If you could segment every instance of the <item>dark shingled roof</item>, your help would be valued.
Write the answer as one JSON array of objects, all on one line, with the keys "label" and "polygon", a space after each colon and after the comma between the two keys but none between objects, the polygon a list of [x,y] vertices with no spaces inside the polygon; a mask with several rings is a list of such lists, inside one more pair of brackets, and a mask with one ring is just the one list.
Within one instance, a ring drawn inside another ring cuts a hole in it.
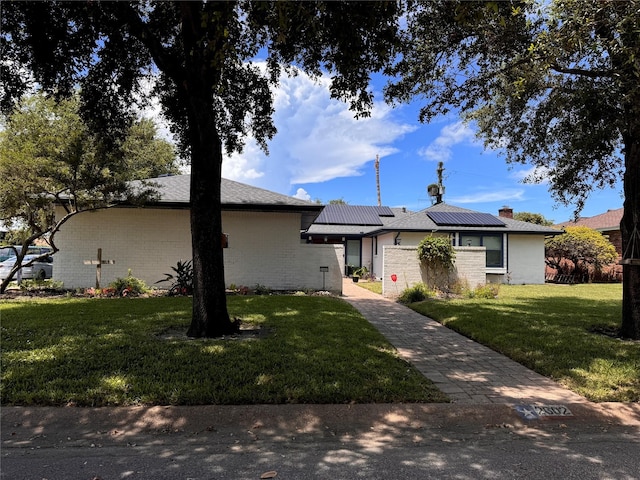
[{"label": "dark shingled roof", "polygon": [[[282,211],[302,213],[302,229],[308,228],[323,207],[321,205],[245,184],[222,178],[221,183],[221,194],[222,210]],[[180,208],[188,208],[190,201],[190,175],[176,175],[155,178],[144,180],[154,187],[157,192],[158,198],[154,201],[148,203],[152,205]]]},{"label": "dark shingled roof", "polygon": [[478,214],[479,212],[447,204],[443,202],[432,206],[388,224],[383,227],[369,233],[376,234],[386,231],[438,231],[442,232],[463,231],[503,232],[518,233],[557,234],[562,232],[558,229],[520,221],[503,217],[493,217],[503,225],[487,226],[468,225],[464,226],[455,225],[447,226],[437,224],[430,218],[429,213],[434,212],[444,212],[453,213],[457,215],[465,214]]},{"label": "dark shingled roof", "polygon": [[[222,178],[221,183],[221,199],[223,206],[246,205],[264,206],[268,205],[272,206],[276,205],[302,207],[313,207],[317,210],[321,210],[322,206],[314,203],[245,184]],[[166,176],[145,180],[155,186],[159,196],[158,204],[188,204],[190,199],[190,175],[176,175],[174,176]]]},{"label": "dark shingled roof", "polygon": [[[359,236],[375,230],[380,230],[380,228],[403,217],[410,215],[413,212],[409,212],[404,208],[374,207],[347,205],[354,212],[364,208],[373,208],[377,212],[384,212],[382,216],[377,213],[377,223],[373,225],[365,225],[359,220],[354,224],[332,223],[333,224],[319,223],[322,213],[309,229],[305,233],[311,235],[345,235],[349,236],[354,235]],[[344,207],[345,205],[326,205],[325,210],[330,207]]]},{"label": "dark shingled roof", "polygon": [[[305,234],[310,235],[358,235],[368,237],[377,235],[387,232],[411,231],[420,232],[479,232],[499,232],[552,235],[563,233],[558,229],[539,225],[484,213],[451,205],[444,203],[440,203],[417,212],[409,212],[403,209],[391,209],[394,217],[383,216],[379,217],[381,225],[368,225],[357,219],[350,224],[338,223],[339,218],[333,216],[334,223],[330,224],[319,223],[317,219]],[[449,225],[438,224],[428,215],[436,213],[432,217],[457,221]],[[365,211],[363,206],[348,206],[352,212]],[[472,219],[471,224],[465,224],[459,219]],[[337,206],[329,205],[325,209]],[[346,205],[336,205],[341,208]]]},{"label": "dark shingled roof", "polygon": [[381,217],[394,217],[394,213],[389,207],[383,206],[361,206],[342,204],[328,204],[322,211],[314,223],[318,224],[380,226],[384,224]]}]

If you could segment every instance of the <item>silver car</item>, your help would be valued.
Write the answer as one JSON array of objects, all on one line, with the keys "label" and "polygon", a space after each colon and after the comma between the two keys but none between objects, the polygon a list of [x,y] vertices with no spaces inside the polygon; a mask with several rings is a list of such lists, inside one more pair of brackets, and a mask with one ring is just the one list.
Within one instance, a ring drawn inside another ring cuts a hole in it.
[{"label": "silver car", "polygon": [[[0,263],[6,261],[11,257],[15,257],[16,253],[20,253],[23,247],[19,245],[16,245],[12,247],[8,246],[0,248]],[[29,246],[26,255],[35,254],[41,255],[42,254],[51,252],[53,248],[46,246],[40,246],[33,245]]]},{"label": "silver car", "polygon": [[[52,277],[52,270],[53,256],[47,256],[40,260],[33,263],[32,265],[21,268],[21,279],[36,279],[40,280],[47,279]],[[0,264],[0,280],[4,280],[9,274],[18,258],[14,256],[9,258]],[[22,262],[23,265],[33,259],[38,257],[38,255],[25,255],[25,256]],[[20,275],[17,272],[13,279],[18,279]]]}]

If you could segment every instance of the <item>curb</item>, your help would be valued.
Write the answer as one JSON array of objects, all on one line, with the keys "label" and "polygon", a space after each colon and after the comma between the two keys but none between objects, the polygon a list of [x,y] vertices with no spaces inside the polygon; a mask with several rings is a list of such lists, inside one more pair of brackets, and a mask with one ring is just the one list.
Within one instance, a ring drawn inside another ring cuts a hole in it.
[{"label": "curb", "polygon": [[502,428],[528,432],[563,429],[572,430],[621,428],[634,434],[640,434],[640,404],[565,404],[571,416],[549,416],[526,420],[513,405],[404,404],[302,405],[206,406],[103,407],[97,408],[69,407],[3,407],[1,416],[2,448],[35,448],[126,444],[139,444],[173,436],[188,437],[194,441],[233,442],[254,442],[258,438],[275,442],[305,439],[319,441],[326,437],[360,438],[364,436],[390,434],[393,442],[401,442],[416,435],[437,434],[453,431],[476,434]]}]

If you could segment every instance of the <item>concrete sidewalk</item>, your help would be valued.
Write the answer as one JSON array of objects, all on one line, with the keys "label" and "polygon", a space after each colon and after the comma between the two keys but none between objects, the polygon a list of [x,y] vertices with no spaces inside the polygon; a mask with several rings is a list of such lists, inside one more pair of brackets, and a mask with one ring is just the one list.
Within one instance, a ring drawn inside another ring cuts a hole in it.
[{"label": "concrete sidewalk", "polygon": [[345,279],[343,286],[343,298],[358,309],[395,347],[403,358],[411,363],[456,403],[473,404],[529,404],[536,403],[555,404],[584,403],[588,402],[585,398],[566,389],[555,382],[482,345],[477,343],[402,305],[355,285],[350,279]]}]

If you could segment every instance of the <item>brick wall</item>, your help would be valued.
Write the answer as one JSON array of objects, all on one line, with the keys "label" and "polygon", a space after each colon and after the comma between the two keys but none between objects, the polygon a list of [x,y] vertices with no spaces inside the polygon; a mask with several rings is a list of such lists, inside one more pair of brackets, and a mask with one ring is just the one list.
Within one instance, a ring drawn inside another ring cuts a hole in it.
[{"label": "brick wall", "polygon": [[332,245],[314,244],[299,244],[298,256],[290,276],[294,288],[306,288],[314,290],[319,290],[323,289],[323,274],[320,270],[320,267],[328,267],[328,272],[324,273],[324,289],[338,294],[342,293],[342,281],[344,269],[344,246],[339,244]]},{"label": "brick wall", "polygon": [[[383,272],[382,280],[383,284],[383,295],[387,297],[396,297],[406,288],[422,282],[426,284],[430,283],[429,273],[417,258],[417,249],[416,245],[408,246],[396,246],[388,245],[383,247],[384,251]],[[486,252],[484,247],[454,247],[456,253],[455,268],[449,282],[466,281],[471,288],[486,283]],[[394,284],[391,278],[392,273],[397,276],[397,280]]]},{"label": "brick wall", "polygon": [[611,231],[603,232],[603,235],[607,236],[608,240],[613,244],[616,249],[618,253],[619,257],[622,257],[623,252],[622,243],[621,230],[613,230]]},{"label": "brick wall", "polygon": [[455,267],[456,275],[459,280],[466,280],[471,288],[475,288],[480,285],[487,284],[486,251],[485,247],[453,247],[456,252]]},{"label": "brick wall", "polygon": [[82,261],[96,259],[97,249],[101,247],[103,259],[115,260],[115,264],[102,266],[102,287],[117,278],[126,276],[130,268],[133,276],[143,279],[150,286],[164,277],[179,260],[189,260],[191,256],[190,227],[188,211],[159,209],[120,208],[81,213],[71,218],[56,235],[56,244],[61,250],[54,255],[53,278],[64,282],[66,288],[88,287],[95,285],[95,265],[84,265]]},{"label": "brick wall", "polygon": [[[95,259],[98,247],[102,249],[103,259],[115,260],[116,264],[102,266],[102,287],[116,278],[126,276],[130,268],[135,277],[142,279],[151,286],[164,277],[178,261],[191,259],[191,245],[189,215],[187,210],[140,208],[117,208],[79,214],[66,223],[55,238],[60,250],[54,257],[54,278],[63,281],[65,288],[80,288],[94,286],[96,266],[82,264],[84,260]],[[229,247],[224,249],[225,271],[225,283],[252,287],[259,284],[275,290],[313,288],[322,288],[322,275],[319,266],[329,266],[329,272],[325,274],[326,289],[337,292],[342,290],[343,247],[331,245],[308,245],[300,243],[300,215],[292,213],[242,212],[223,212],[223,231],[229,235]]]}]

